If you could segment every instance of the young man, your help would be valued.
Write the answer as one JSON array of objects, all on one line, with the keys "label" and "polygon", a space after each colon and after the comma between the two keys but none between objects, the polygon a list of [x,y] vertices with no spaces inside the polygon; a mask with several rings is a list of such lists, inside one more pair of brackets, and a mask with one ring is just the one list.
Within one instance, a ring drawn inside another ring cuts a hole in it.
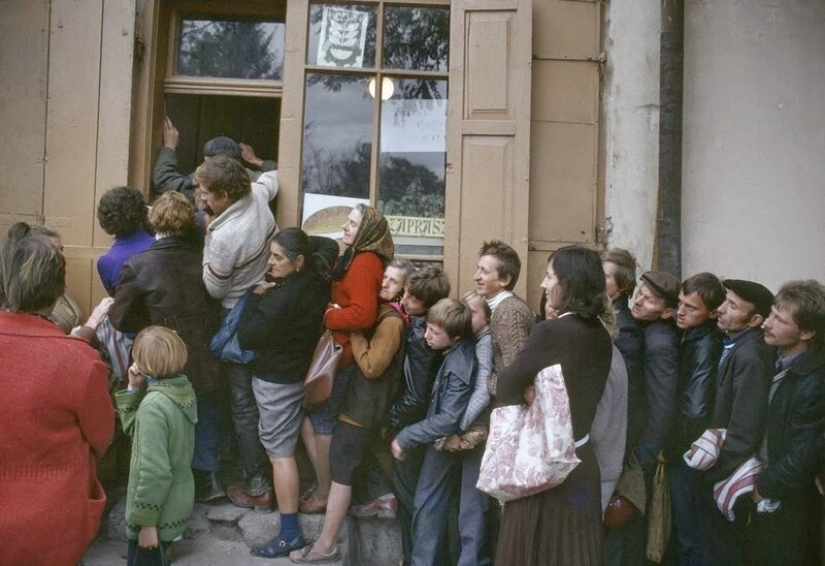
[{"label": "young man", "polygon": [[391,448],[394,458],[403,461],[407,451],[424,446],[426,451],[415,493],[412,533],[412,565],[433,566],[446,563],[448,510],[461,462],[461,454],[437,450],[433,444],[436,440],[459,432],[461,420],[473,390],[472,378],[476,370],[475,346],[471,324],[471,315],[467,306],[454,299],[442,299],[428,311],[425,339],[431,350],[444,352],[444,358],[436,376],[432,391],[432,399],[425,419],[404,428],[392,441]]},{"label": "young man", "polygon": [[735,520],[730,522],[719,513],[713,495],[713,486],[718,482],[727,480],[740,466],[757,453],[765,428],[768,393],[775,366],[775,349],[764,342],[764,333],[761,326],[770,313],[773,295],[765,286],[751,281],[728,279],[722,282],[726,288],[726,299],[718,309],[717,326],[725,335],[722,355],[718,366],[716,395],[710,428],[726,429],[727,433],[716,462],[704,472],[705,485],[701,503],[708,511],[703,529],[708,564],[723,566],[741,564],[748,549],[747,530],[754,507],[748,498],[740,498],[735,505]]},{"label": "young man", "polygon": [[[431,349],[425,341],[427,311],[435,304],[449,295],[451,285],[446,275],[438,268],[430,267],[414,272],[407,280],[401,304],[410,318],[407,332],[404,365],[404,391],[401,397],[390,409],[388,427],[390,435],[394,435],[404,428],[420,421],[426,417],[429,405],[434,377],[441,364],[441,354]],[[407,451],[404,461],[393,459],[393,488],[397,501],[397,511],[401,529],[404,563],[409,565],[412,554],[412,530],[415,494],[425,451],[422,446]]]},{"label": "young man", "polygon": [[[195,178],[203,195],[208,216],[203,261],[203,280],[209,294],[220,301],[226,315],[244,294],[264,277],[269,256],[269,243],[278,228],[269,209],[269,201],[275,198],[278,189],[277,172],[264,173],[256,183],[251,183],[243,165],[225,155],[216,155],[203,163],[195,172]],[[271,485],[266,473],[268,467],[266,455],[258,437],[259,412],[252,388],[251,365],[222,362],[221,371],[230,384],[232,416],[246,479],[246,486],[229,486],[227,493],[236,505],[263,509],[271,508]]]},{"label": "young man", "polygon": [[754,524],[755,556],[759,564],[818,564],[817,553],[820,535],[814,531],[820,501],[814,486],[814,478],[822,457],[819,441],[825,427],[825,286],[815,280],[786,282],[776,296],[770,315],[763,325],[766,343],[778,349],[777,373],[773,376],[770,388],[766,432],[759,451],[759,458],[764,466],[751,497],[758,506]]},{"label": "young man", "polygon": [[700,532],[702,525],[700,499],[703,492],[697,472],[686,464],[682,456],[708,427],[716,385],[716,372],[722,349],[722,338],[716,323],[717,309],[725,299],[726,291],[720,280],[714,274],[703,272],[684,280],[679,291],[675,325],[683,332],[679,355],[677,398],[678,409],[673,430],[666,442],[663,454],[666,459],[679,564],[696,565],[704,564],[704,553]]}]

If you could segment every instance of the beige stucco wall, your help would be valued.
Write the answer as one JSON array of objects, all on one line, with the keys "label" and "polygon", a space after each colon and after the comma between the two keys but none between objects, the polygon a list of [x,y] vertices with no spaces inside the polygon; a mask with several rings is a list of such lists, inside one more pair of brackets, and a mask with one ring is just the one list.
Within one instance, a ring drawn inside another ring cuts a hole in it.
[{"label": "beige stucco wall", "polygon": [[686,11],[683,201],[683,268],[686,275],[706,269],[728,277],[758,279],[774,290],[787,279],[812,277],[825,280],[825,74],[825,4],[821,0],[751,1],[712,0],[687,2]]}]

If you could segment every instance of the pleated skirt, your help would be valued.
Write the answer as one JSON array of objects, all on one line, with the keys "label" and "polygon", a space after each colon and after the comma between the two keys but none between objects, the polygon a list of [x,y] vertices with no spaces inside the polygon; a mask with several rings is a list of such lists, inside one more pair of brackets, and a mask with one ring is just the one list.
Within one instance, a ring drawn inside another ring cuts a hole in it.
[{"label": "pleated skirt", "polygon": [[503,565],[535,566],[601,566],[603,562],[602,538],[603,534],[600,495],[600,472],[592,448],[589,443],[576,450],[581,462],[561,485],[533,496],[506,503],[502,512],[500,529],[495,563]]}]

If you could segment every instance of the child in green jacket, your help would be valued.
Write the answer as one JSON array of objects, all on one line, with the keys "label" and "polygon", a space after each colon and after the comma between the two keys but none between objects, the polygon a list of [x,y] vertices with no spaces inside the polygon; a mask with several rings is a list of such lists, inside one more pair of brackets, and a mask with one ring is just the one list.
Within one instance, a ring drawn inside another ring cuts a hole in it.
[{"label": "child in green jacket", "polygon": [[166,564],[165,551],[172,541],[184,532],[194,505],[194,480],[191,470],[197,409],[195,392],[187,377],[180,373],[186,363],[187,351],[183,340],[173,330],[160,326],[149,326],[139,333],[134,342],[132,353],[134,361],[128,372],[129,388],[118,392],[115,397],[124,432],[133,437],[133,441],[126,511],[129,565],[150,566]]}]

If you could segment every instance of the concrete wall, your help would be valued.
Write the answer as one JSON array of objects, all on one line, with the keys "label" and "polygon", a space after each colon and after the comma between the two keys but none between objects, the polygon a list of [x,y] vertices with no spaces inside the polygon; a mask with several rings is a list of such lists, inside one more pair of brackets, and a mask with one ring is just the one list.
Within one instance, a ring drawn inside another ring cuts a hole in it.
[{"label": "concrete wall", "polygon": [[725,277],[757,279],[775,291],[784,280],[813,277],[825,281],[825,53],[825,3],[820,0],[738,0],[687,1],[686,12],[683,201],[683,271],[686,275],[707,269]]},{"label": "concrete wall", "polygon": [[627,247],[636,257],[642,271],[650,269],[655,230],[657,182],[658,177],[659,62],[660,2],[651,0],[639,3],[609,2],[605,4],[605,12],[603,48],[606,53],[602,95],[604,164],[605,208],[608,247]]}]

